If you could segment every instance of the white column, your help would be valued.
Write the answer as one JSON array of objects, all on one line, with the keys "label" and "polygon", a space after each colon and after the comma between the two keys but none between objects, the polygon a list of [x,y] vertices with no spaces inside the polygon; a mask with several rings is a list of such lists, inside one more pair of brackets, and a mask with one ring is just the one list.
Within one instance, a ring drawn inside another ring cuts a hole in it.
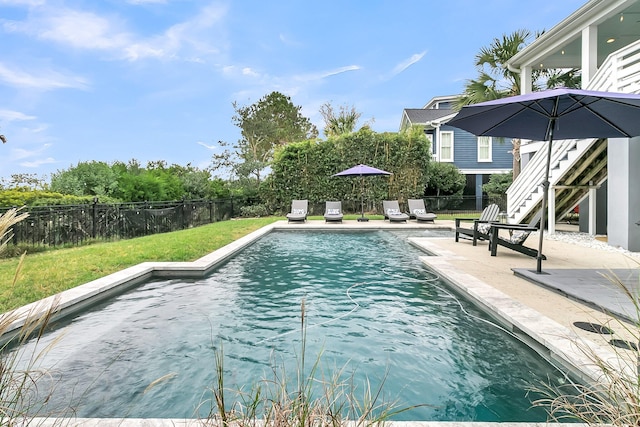
[{"label": "white column", "polygon": [[555,233],[555,196],[556,194],[555,189],[552,185],[549,189],[548,198],[548,210],[547,215],[548,233],[551,234]]},{"label": "white column", "polygon": [[[598,30],[597,26],[593,25],[587,27],[582,30],[582,48],[581,65],[582,69],[581,78],[581,85],[583,89],[587,88],[597,70],[597,42]],[[588,201],[588,232],[591,236],[596,234],[596,188],[590,187]]]},{"label": "white column", "polygon": [[581,58],[582,62],[581,67],[581,78],[582,82],[581,84],[583,89],[587,87],[597,70],[597,42],[598,30],[597,26],[593,25],[582,29],[582,54]]},{"label": "white column", "polygon": [[589,210],[588,218],[589,218],[588,228],[588,232],[591,236],[596,234],[596,196],[597,188],[590,185],[589,192],[588,202]]},{"label": "white column", "polygon": [[521,69],[520,76],[521,94],[526,94],[532,92],[532,68],[529,66],[522,66]]},{"label": "white column", "polygon": [[607,224],[607,233],[609,245],[629,250],[633,252],[640,252],[640,226],[635,224],[640,221],[640,192],[637,184],[640,180],[640,170],[635,162],[640,158],[640,136],[631,139],[621,138],[608,138],[608,174],[607,209],[608,213]]}]

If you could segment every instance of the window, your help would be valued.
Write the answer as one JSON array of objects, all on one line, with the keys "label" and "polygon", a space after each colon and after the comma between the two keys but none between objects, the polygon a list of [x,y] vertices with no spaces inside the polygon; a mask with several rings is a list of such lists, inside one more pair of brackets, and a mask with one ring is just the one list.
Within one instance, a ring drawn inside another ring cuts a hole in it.
[{"label": "window", "polygon": [[425,135],[429,143],[432,144],[433,140],[433,133],[425,132]]},{"label": "window", "polygon": [[478,136],[477,142],[478,162],[492,162],[492,138],[485,136]]},{"label": "window", "polygon": [[440,161],[445,162],[453,162],[453,158],[454,150],[453,151],[454,133],[451,131],[441,131],[440,134],[440,151]]}]

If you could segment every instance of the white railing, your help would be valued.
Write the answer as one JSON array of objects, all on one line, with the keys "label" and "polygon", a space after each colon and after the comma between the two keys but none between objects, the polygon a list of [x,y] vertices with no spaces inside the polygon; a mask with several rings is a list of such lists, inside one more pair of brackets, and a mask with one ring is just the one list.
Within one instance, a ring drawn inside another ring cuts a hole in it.
[{"label": "white railing", "polygon": [[585,89],[591,90],[630,93],[640,93],[640,39],[609,55],[605,60]]},{"label": "white railing", "polygon": [[[591,90],[630,93],[640,93],[640,39],[609,55],[600,67],[585,89]],[[544,179],[546,159],[547,144],[545,143],[533,156],[507,191],[507,197],[508,205],[507,209],[509,221],[518,222],[533,208],[542,200],[543,192],[540,187]],[[569,162],[562,168],[557,168],[568,151],[578,146],[576,140],[553,141],[552,149],[550,185],[557,183],[571,166],[573,162]],[[590,144],[584,144],[585,148]]]},{"label": "white railing", "polygon": [[[545,172],[547,151],[548,143],[545,142],[537,152],[531,158],[522,172],[516,179],[506,192],[508,203],[508,217],[515,222],[520,222],[521,218],[528,212],[529,208],[533,207],[537,202],[541,200],[543,192],[541,186],[545,178]],[[550,167],[550,185],[554,185],[562,177],[556,173],[560,161],[564,159],[567,152],[576,147],[577,140],[553,140]],[[531,204],[527,207],[527,200],[531,198]],[[538,192],[536,192],[536,187],[540,187]]]}]

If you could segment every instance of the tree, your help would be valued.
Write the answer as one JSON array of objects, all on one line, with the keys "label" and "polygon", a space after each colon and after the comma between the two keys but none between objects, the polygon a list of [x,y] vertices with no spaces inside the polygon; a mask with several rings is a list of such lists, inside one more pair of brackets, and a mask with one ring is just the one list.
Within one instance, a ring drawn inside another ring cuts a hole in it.
[{"label": "tree", "polygon": [[512,176],[507,173],[503,174],[493,174],[491,175],[488,183],[483,185],[483,191],[487,193],[490,196],[500,196],[504,194],[512,182]]},{"label": "tree", "polygon": [[[475,58],[475,65],[479,73],[478,77],[467,81],[463,94],[458,100],[456,107],[460,108],[466,105],[517,95],[521,93],[520,82],[520,75],[506,66],[507,61],[522,49],[531,37],[530,30],[518,30],[509,35],[503,35],[501,39],[495,37],[490,45],[482,48]],[[513,149],[513,178],[516,178],[520,170],[520,139],[514,137],[512,141]],[[535,69],[533,79],[533,90],[538,90],[538,78],[541,72]]]},{"label": "tree", "polygon": [[81,162],[67,170],[54,172],[51,178],[51,190],[58,193],[80,196],[86,195],[95,196],[108,196],[113,195],[118,186],[117,181],[117,176],[108,164],[104,162],[94,161],[89,162]]},{"label": "tree", "polygon": [[433,162],[429,162],[428,177],[425,192],[426,196],[433,195],[437,197],[453,195],[462,195],[462,193],[466,184],[466,178],[453,163]]},{"label": "tree", "polygon": [[18,189],[47,190],[48,186],[44,179],[32,173],[21,173],[17,174],[11,174],[10,179],[0,178],[0,190]]},{"label": "tree", "polygon": [[[509,35],[504,35],[500,38],[494,38],[490,45],[481,48],[479,53],[475,57],[475,65],[478,71],[478,77],[467,81],[463,94],[457,101],[457,107],[460,108],[465,105],[497,99],[520,94],[520,75],[506,66],[507,61],[522,49],[532,36],[529,30],[518,30]],[[534,90],[538,90],[537,83],[540,72],[535,69],[533,79]]]},{"label": "tree", "polygon": [[[513,182],[513,178],[512,174],[506,173],[504,174],[492,174],[489,179],[488,183],[482,186],[483,191],[486,192],[490,199],[492,199],[497,202],[506,200],[505,195],[507,190],[512,183]],[[500,207],[504,209],[504,205]],[[498,204],[502,205],[502,203],[498,203]]]},{"label": "tree", "polygon": [[270,164],[272,160],[274,149],[289,143],[301,141],[317,137],[318,131],[308,118],[304,117],[301,113],[301,107],[294,105],[289,97],[277,92],[271,92],[252,105],[241,107],[235,101],[233,105],[235,113],[232,119],[233,123],[241,129],[241,137],[236,148],[242,163],[236,169],[240,175],[254,177],[259,187],[263,172]]},{"label": "tree", "polygon": [[[506,67],[507,62],[525,46],[533,36],[529,30],[518,30],[509,35],[504,35],[500,38],[494,38],[490,45],[482,48],[475,58],[475,65],[478,71],[478,77],[467,81],[463,93],[458,99],[456,105],[458,109],[467,105],[521,94],[520,79],[520,74]],[[580,86],[580,78],[578,70],[532,70],[532,90],[537,91],[544,87],[554,87],[558,86],[575,87]],[[516,138],[511,140],[513,147],[513,180],[517,177],[520,171],[520,139]]]},{"label": "tree", "polygon": [[358,121],[361,116],[361,113],[357,112],[353,106],[349,109],[346,105],[341,106],[338,113],[335,112],[331,104],[327,102],[321,106],[320,111],[325,123],[324,134],[328,137],[333,137],[354,132]]},{"label": "tree", "polygon": [[197,168],[188,163],[186,166],[172,165],[169,167],[169,171],[181,181],[184,192],[183,198],[188,199],[214,198],[218,196],[217,192],[214,188],[210,171]]},{"label": "tree", "polygon": [[390,198],[403,201],[409,198],[420,197],[424,191],[430,159],[429,143],[423,131],[396,133],[377,133],[367,128],[363,128],[355,132],[324,140],[310,140],[289,144],[276,150],[271,173],[264,182],[261,194],[263,202],[269,205],[271,210],[289,208],[292,199],[303,198],[315,203],[338,199],[347,202],[345,208],[354,203],[359,212],[362,189],[362,179],[338,178],[332,175],[355,164],[364,163],[394,173],[390,176],[378,177],[366,177],[365,186],[367,209],[377,209],[381,200]]}]

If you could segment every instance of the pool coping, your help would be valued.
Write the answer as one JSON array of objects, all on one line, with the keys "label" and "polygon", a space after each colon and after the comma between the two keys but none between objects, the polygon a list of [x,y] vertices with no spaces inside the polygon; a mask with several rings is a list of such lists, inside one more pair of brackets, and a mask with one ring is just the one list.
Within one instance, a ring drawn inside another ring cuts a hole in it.
[{"label": "pool coping", "polygon": [[[0,343],[5,342],[19,332],[27,318],[38,318],[53,309],[50,321],[55,321],[67,316],[71,316],[91,305],[126,291],[144,281],[154,278],[184,277],[191,278],[203,277],[230,257],[263,236],[275,230],[342,230],[346,231],[361,230],[406,229],[414,228],[412,224],[399,224],[380,221],[345,223],[326,223],[322,221],[309,221],[302,223],[280,221],[266,225],[194,261],[188,262],[144,262],[26,305],[1,315],[0,319],[5,318],[14,319],[0,338]],[[430,229],[451,229],[446,226],[435,226]],[[421,229],[425,227],[414,227]]]},{"label": "pool coping", "polygon": [[64,317],[71,316],[89,306],[123,292],[143,282],[152,278],[183,277],[203,277],[234,254],[278,227],[277,222],[263,227],[242,237],[192,262],[144,262],[97,279],[40,300],[3,314],[2,318],[14,319],[6,329],[5,334],[0,338],[0,342],[4,342],[17,334],[24,325],[28,318],[39,318],[49,311],[53,311],[49,321],[55,321]]},{"label": "pool coping", "polygon": [[[597,368],[586,354],[584,344],[607,360],[616,357],[615,353],[592,342],[585,342],[567,328],[515,300],[473,276],[456,269],[448,260],[459,257],[455,253],[440,249],[431,237],[408,237],[409,242],[431,256],[420,257],[421,262],[435,271],[448,282],[531,347],[553,363],[561,365],[579,378],[589,381],[598,380]],[[202,277],[236,253],[272,231],[293,230],[361,230],[426,229],[408,224],[397,224],[381,221],[346,224],[335,224],[316,221],[297,224],[278,221],[261,228],[192,262],[144,262],[22,307],[5,314],[17,317],[2,339],[8,338],[19,332],[27,317],[42,314],[55,305],[56,309],[52,320],[72,315],[88,306],[125,291],[150,278],[175,277]],[[148,426],[153,427],[205,425],[207,420],[191,419],[125,419],[65,418],[64,424],[70,426]],[[458,422],[409,421],[394,421],[387,424],[391,426],[412,427],[463,427],[548,426],[560,427],[581,425],[579,423]],[[34,420],[38,426],[58,425],[62,420],[53,418],[39,418]],[[433,226],[428,229],[452,229],[447,226]]]},{"label": "pool coping", "polygon": [[553,364],[569,370],[572,375],[582,381],[593,383],[602,380],[601,370],[594,362],[594,353],[600,360],[609,361],[611,366],[617,366],[618,355],[610,349],[594,342],[586,340],[568,328],[518,301],[474,276],[460,270],[450,263],[450,259],[460,259],[457,254],[442,249],[430,238],[408,238],[410,242],[431,255],[420,257],[421,262],[433,270],[467,298],[496,320],[511,333]]}]

